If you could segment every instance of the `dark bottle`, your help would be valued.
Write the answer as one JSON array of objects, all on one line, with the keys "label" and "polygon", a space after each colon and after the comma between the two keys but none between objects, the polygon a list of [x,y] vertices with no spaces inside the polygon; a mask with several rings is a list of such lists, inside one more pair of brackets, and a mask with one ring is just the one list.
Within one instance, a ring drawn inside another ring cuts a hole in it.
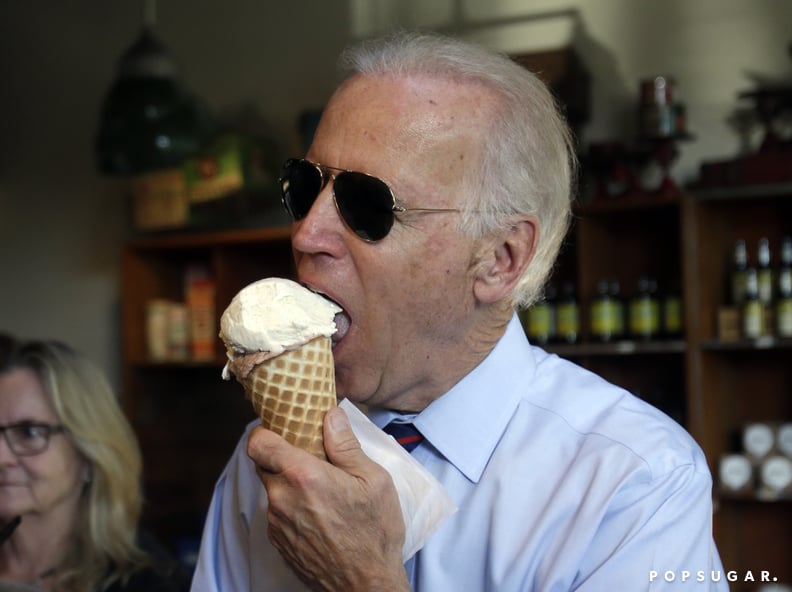
[{"label": "dark bottle", "polygon": [[761,337],[764,332],[764,307],[759,298],[758,287],[758,275],[756,269],[751,267],[746,270],[745,279],[745,293],[742,308],[742,319],[743,337],[750,339],[755,339]]},{"label": "dark bottle", "polygon": [[675,281],[670,288],[664,295],[662,299],[661,315],[662,323],[662,334],[667,338],[674,338],[681,337],[683,333],[683,317],[681,292],[678,286],[678,281]]},{"label": "dark bottle", "polygon": [[745,295],[746,273],[748,265],[748,257],[746,243],[744,239],[738,239],[734,248],[732,264],[730,274],[730,278],[731,304],[738,307],[742,305]]},{"label": "dark bottle", "polygon": [[785,237],[782,241],[780,266],[778,271],[777,290],[775,306],[776,330],[778,336],[785,338],[792,337],[792,237]]},{"label": "dark bottle", "polygon": [[625,303],[622,297],[620,284],[618,280],[611,280],[609,284],[609,292],[610,292],[612,312],[615,324],[614,335],[617,338],[624,338],[627,332],[627,312]]},{"label": "dark bottle", "polygon": [[652,339],[658,336],[660,329],[660,309],[657,291],[657,282],[652,278],[643,276],[638,279],[636,292],[630,302],[629,311],[629,327],[631,336],[640,339]]},{"label": "dark bottle", "polygon": [[561,294],[556,307],[556,336],[558,341],[568,343],[576,343],[580,337],[580,311],[574,283],[570,281],[567,281],[562,284]]},{"label": "dark bottle", "polygon": [[763,305],[768,306],[772,304],[774,289],[774,274],[771,265],[771,251],[768,238],[764,237],[758,241],[757,254],[757,262],[758,266],[757,271],[758,296]]}]

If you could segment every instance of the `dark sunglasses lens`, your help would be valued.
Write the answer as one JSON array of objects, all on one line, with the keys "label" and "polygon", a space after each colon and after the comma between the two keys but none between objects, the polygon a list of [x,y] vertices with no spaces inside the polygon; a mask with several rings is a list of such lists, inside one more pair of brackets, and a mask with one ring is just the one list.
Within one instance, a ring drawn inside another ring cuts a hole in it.
[{"label": "dark sunglasses lens", "polygon": [[281,178],[281,187],[284,205],[291,217],[295,220],[301,220],[308,214],[322,187],[322,176],[320,171],[314,166],[306,161],[290,160],[284,166]]},{"label": "dark sunglasses lens", "polygon": [[334,183],[334,190],[337,206],[345,222],[351,230],[360,237],[368,241],[377,241],[383,239],[389,232],[392,227],[394,219],[392,195],[387,185],[379,179],[362,173],[350,172],[343,172],[336,176]]}]

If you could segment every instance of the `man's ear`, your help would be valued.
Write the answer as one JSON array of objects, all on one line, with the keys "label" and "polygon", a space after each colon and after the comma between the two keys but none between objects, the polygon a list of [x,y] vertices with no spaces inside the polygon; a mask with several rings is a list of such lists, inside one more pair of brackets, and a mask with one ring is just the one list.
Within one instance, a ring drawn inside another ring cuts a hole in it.
[{"label": "man's ear", "polygon": [[514,288],[533,258],[539,231],[535,218],[529,217],[515,221],[510,228],[494,242],[489,242],[482,253],[474,283],[474,294],[478,301],[485,303],[492,303],[500,301],[510,295]]}]

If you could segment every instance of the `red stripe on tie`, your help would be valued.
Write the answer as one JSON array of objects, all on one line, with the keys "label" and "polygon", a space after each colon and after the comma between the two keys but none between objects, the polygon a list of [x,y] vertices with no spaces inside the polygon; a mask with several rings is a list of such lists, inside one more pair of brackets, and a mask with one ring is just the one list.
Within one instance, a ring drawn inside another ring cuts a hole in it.
[{"label": "red stripe on tie", "polygon": [[389,434],[406,450],[410,452],[417,447],[424,438],[422,434],[410,423],[402,423],[390,422],[383,430]]},{"label": "red stripe on tie", "polygon": [[423,438],[419,434],[414,436],[409,436],[396,439],[399,444],[403,446],[408,444],[420,442]]}]

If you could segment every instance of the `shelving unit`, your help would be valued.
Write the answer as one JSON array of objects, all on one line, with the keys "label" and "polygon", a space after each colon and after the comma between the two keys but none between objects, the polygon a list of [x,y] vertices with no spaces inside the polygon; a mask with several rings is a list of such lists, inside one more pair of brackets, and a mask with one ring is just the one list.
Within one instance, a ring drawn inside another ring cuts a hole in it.
[{"label": "shelving unit", "polygon": [[684,424],[687,413],[685,395],[685,361],[689,344],[684,338],[644,340],[620,339],[610,342],[596,342],[590,331],[590,307],[598,280],[605,277],[619,282],[623,298],[631,295],[638,278],[642,275],[655,277],[661,290],[685,284],[687,269],[683,253],[686,248],[683,223],[685,197],[638,196],[593,202],[575,208],[572,228],[562,251],[553,279],[557,285],[569,280],[576,285],[581,315],[581,335],[577,344],[549,344],[547,349],[575,361],[651,402]]},{"label": "shelving unit", "polygon": [[123,348],[122,373],[124,406],[139,437],[144,456],[145,505],[144,522],[165,541],[174,543],[178,537],[199,535],[214,485],[247,423],[255,418],[252,409],[238,383],[220,379],[225,357],[221,341],[217,340],[214,359],[206,361],[152,361],[147,354],[145,329],[146,303],[155,298],[184,299],[184,279],[187,268],[197,263],[207,268],[216,282],[215,324],[219,329],[219,317],[239,289],[257,279],[268,276],[293,276],[288,228],[265,229],[166,235],[135,240],[125,246],[122,258],[122,302]]},{"label": "shelving unit", "polygon": [[[749,245],[756,245],[761,236],[769,238],[771,245],[780,245],[782,236],[792,234],[792,185],[776,186],[727,188],[697,192],[690,214],[691,232],[696,237],[689,257],[695,262],[699,280],[691,291],[691,304],[700,311],[697,324],[691,327],[689,365],[689,373],[696,406],[700,411],[691,429],[702,444],[715,472],[720,455],[731,451],[733,440],[746,423],[754,421],[792,421],[792,340],[771,337],[733,342],[720,342],[717,336],[717,307],[727,301],[726,282],[733,246],[740,237]],[[725,567],[739,572],[769,570],[780,582],[792,583],[792,498],[764,502],[755,496],[748,499],[720,494],[715,519],[716,536]]]},{"label": "shelving unit", "polygon": [[[735,437],[746,423],[755,421],[792,422],[792,340],[773,337],[725,342],[718,339],[717,318],[719,307],[727,302],[726,283],[733,246],[739,237],[754,246],[762,235],[769,238],[772,245],[780,245],[782,235],[792,234],[792,185],[700,191],[673,198],[642,196],[585,205],[577,208],[574,227],[556,273],[556,281],[571,280],[577,284],[581,310],[582,340],[574,345],[551,344],[546,348],[580,363],[651,402],[685,425],[703,448],[716,479],[714,529],[725,569],[740,573],[768,571],[780,581],[792,583],[792,499],[761,500],[754,496],[723,494],[716,485],[720,455],[733,451]],[[610,277],[629,287],[640,274],[654,275],[661,287],[679,278],[682,284],[685,336],[678,340],[594,342],[590,336],[588,313],[598,277]],[[733,590],[754,590],[750,583],[732,583]]]},{"label": "shelving unit", "polygon": [[[792,234],[792,186],[690,193],[675,197],[643,196],[581,206],[555,272],[557,281],[574,280],[582,315],[582,339],[575,345],[550,344],[546,348],[580,363],[660,407],[686,426],[703,448],[715,476],[721,454],[730,451],[735,433],[748,421],[792,421],[792,341],[772,338],[755,341],[720,342],[717,332],[717,311],[726,300],[725,280],[734,243],[739,237],[754,245],[761,235],[777,246],[784,234]],[[197,532],[216,480],[244,426],[254,416],[238,384],[219,379],[224,360],[221,342],[217,341],[216,359],[209,362],[151,362],[146,355],[144,321],[146,301],[155,298],[183,298],[183,271],[196,260],[209,267],[217,283],[216,320],[239,288],[256,279],[270,275],[293,276],[288,229],[278,228],[174,235],[134,240],[124,250],[122,287],[124,403],[140,436],[146,460],[147,521],[166,539],[187,532]],[[792,500],[762,501],[755,498],[723,495],[716,489],[715,535],[726,570],[770,572],[781,581],[792,582]],[[684,336],[667,340],[623,340],[600,344],[590,338],[588,310],[600,276],[617,279],[628,297],[639,275],[656,276],[660,289],[680,283],[684,313]]]}]

